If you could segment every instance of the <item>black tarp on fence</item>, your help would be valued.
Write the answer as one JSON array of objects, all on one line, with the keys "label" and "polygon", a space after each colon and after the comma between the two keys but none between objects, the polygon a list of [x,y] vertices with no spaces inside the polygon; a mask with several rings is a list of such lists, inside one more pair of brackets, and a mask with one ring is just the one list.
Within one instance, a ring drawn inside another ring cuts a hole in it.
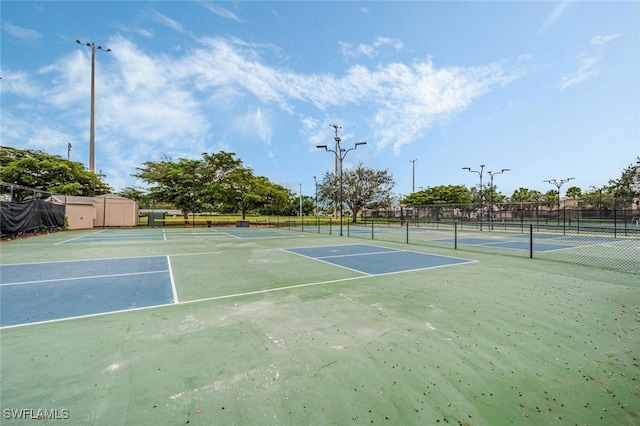
[{"label": "black tarp on fence", "polygon": [[0,236],[4,238],[28,232],[36,232],[40,230],[54,230],[64,228],[65,224],[65,206],[54,204],[38,199],[23,203],[9,202],[0,202]]}]

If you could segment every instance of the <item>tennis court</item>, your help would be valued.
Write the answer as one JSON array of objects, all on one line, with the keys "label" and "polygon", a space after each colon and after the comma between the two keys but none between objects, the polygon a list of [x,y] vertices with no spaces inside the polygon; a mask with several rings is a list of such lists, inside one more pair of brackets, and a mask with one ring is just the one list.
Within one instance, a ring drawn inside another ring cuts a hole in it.
[{"label": "tennis court", "polygon": [[58,262],[50,262],[9,265],[0,265],[0,271],[2,291],[0,302],[0,327],[21,325],[38,322],[79,317],[125,310],[143,308],[177,302],[175,291],[167,257],[157,256],[146,257]]},{"label": "tennis court", "polygon": [[[50,417],[44,424],[202,424],[461,424],[465,425],[540,424],[636,424],[639,417],[640,281],[637,274],[556,262],[378,240],[373,243],[342,236],[264,228],[161,228],[65,232],[2,243],[0,263],[0,370],[3,424],[21,424],[37,412]],[[565,240],[540,240],[538,244],[575,245]]]}]

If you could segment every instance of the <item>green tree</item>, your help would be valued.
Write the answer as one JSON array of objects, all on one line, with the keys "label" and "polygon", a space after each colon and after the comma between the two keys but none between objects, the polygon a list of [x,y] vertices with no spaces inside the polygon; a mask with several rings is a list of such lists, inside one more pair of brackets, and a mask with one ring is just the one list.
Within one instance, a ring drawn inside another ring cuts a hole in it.
[{"label": "green tree", "polygon": [[117,195],[137,202],[140,208],[151,208],[151,199],[148,193],[142,187],[136,186],[130,186],[123,189],[115,193]]},{"label": "green tree", "polygon": [[566,196],[570,198],[580,198],[582,194],[582,190],[579,187],[575,186],[571,186],[573,187],[569,187],[566,192]]},{"label": "green tree", "polygon": [[626,169],[624,169],[620,177],[616,179],[611,179],[609,182],[609,188],[615,197],[629,198],[640,197],[640,157],[637,157],[635,163],[630,164]]},{"label": "green tree", "polygon": [[235,158],[235,154],[221,151],[213,154],[204,153],[202,159],[196,160],[180,159],[176,162],[167,156],[158,162],[146,162],[134,175],[151,185],[150,194],[154,201],[169,203],[182,211],[186,221],[190,212],[218,210],[226,212],[242,212],[244,220],[248,211],[258,208],[266,204],[281,205],[286,203],[288,192],[285,188],[270,182],[266,177],[255,176],[250,168],[244,166],[240,159]]},{"label": "green tree", "polygon": [[339,205],[340,199],[347,205],[353,217],[353,222],[356,222],[357,215],[364,208],[377,206],[385,204],[391,197],[391,192],[395,183],[392,175],[386,170],[377,170],[365,167],[360,163],[357,167],[345,170],[343,170],[342,183],[342,190],[339,176],[335,176],[333,172],[326,172],[322,181],[318,184],[319,197],[321,201]]},{"label": "green tree", "polygon": [[101,180],[102,176],[85,170],[81,163],[71,161],[40,151],[7,147],[2,146],[0,150],[0,181],[8,183],[59,194],[89,196],[105,194],[111,192],[111,188]]},{"label": "green tree", "polygon": [[161,161],[155,162],[150,161],[144,163],[143,167],[138,168],[139,172],[133,175],[152,185],[149,194],[155,201],[167,203],[182,211],[186,222],[189,214],[195,212],[198,204],[202,199],[204,192],[200,177],[203,172],[203,162],[199,160],[180,159],[176,162],[165,156]]},{"label": "green tree", "polygon": [[464,185],[441,185],[439,186],[431,187],[411,194],[401,200],[401,203],[410,206],[418,206],[438,204],[471,204],[471,192]]}]

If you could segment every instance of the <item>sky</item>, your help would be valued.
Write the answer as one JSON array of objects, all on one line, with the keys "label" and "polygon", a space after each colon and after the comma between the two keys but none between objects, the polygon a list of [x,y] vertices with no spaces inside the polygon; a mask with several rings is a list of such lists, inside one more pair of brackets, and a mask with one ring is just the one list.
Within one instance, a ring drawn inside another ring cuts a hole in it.
[{"label": "sky", "polygon": [[334,148],[335,124],[344,150],[368,142],[344,155],[343,169],[362,166],[390,172],[396,183],[394,193],[399,196],[437,185],[478,185],[481,171],[484,185],[490,182],[489,171],[510,170],[493,176],[498,191],[509,197],[520,187],[545,192],[558,189],[544,180],[575,178],[561,188],[562,196],[571,185],[589,191],[606,185],[640,156],[640,2],[548,1],[409,1],[261,1],[239,2],[181,1],[1,1],[0,57],[1,146],[39,150],[89,165],[91,49],[75,40],[103,47],[95,52],[95,169],[114,190],[147,185],[131,175],[148,161],[202,158],[202,153],[232,152],[256,173],[297,193],[314,196],[314,175],[319,180],[334,168],[334,154],[317,148],[317,144]]}]

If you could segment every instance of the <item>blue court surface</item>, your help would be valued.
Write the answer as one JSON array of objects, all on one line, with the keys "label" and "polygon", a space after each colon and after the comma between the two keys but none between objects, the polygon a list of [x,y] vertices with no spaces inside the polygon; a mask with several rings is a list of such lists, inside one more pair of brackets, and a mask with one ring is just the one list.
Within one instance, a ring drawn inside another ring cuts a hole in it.
[{"label": "blue court surface", "polygon": [[80,237],[68,240],[58,243],[59,245],[72,244],[112,243],[117,243],[141,241],[165,241],[165,236],[161,229],[152,229],[148,230],[134,230],[112,230],[100,231],[96,233],[88,235],[84,235]]},{"label": "blue court surface", "polygon": [[8,265],[0,265],[0,275],[2,279],[0,286],[0,327],[4,327],[126,310],[175,303],[177,300],[167,256],[151,256],[147,257]]},{"label": "blue court surface", "polygon": [[475,262],[473,260],[395,249],[364,244],[325,246],[283,249],[286,251],[370,275],[378,275],[419,270]]},{"label": "blue court surface", "polygon": [[243,228],[219,228],[214,231],[215,233],[229,236],[240,239],[265,238],[277,238],[300,237],[300,233],[293,233],[284,231],[269,229]]},{"label": "blue court surface", "polygon": [[[528,241],[513,241],[502,239],[475,238],[471,237],[465,238],[458,238],[457,243],[464,245],[471,245],[489,247],[503,248],[507,249],[526,250],[530,250],[530,245]],[[575,246],[568,245],[548,243],[533,242],[533,250],[543,252],[571,248]],[[454,244],[456,240],[454,239],[443,239],[434,241]]]}]

